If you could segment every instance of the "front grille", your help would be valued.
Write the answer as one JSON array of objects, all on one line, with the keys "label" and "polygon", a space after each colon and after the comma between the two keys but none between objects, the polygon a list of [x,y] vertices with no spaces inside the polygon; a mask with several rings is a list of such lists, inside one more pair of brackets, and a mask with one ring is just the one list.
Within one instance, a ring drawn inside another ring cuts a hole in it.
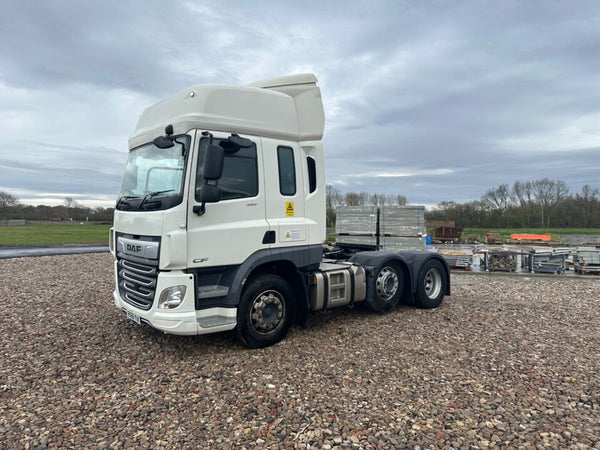
[{"label": "front grille", "polygon": [[158,273],[158,260],[155,265],[147,264],[155,261],[145,260],[149,263],[142,263],[128,259],[123,255],[119,255],[117,266],[118,282],[119,292],[122,299],[128,303],[140,309],[147,310],[151,308],[154,299]]}]

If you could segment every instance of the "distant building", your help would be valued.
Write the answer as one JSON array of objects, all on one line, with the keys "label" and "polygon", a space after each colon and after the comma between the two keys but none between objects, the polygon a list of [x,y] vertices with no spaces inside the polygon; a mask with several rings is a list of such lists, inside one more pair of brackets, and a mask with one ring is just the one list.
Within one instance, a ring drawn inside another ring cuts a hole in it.
[{"label": "distant building", "polygon": [[427,220],[426,223],[426,227],[429,228],[436,228],[440,227],[453,228],[456,226],[455,221],[451,220]]}]

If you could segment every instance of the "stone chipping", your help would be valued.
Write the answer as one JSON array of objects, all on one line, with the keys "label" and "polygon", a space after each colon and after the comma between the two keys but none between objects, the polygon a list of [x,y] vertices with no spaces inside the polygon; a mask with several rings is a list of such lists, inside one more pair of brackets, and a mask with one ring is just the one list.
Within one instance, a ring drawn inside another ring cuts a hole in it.
[{"label": "stone chipping", "polygon": [[235,332],[187,337],[168,335],[130,321],[112,304],[113,260],[110,254],[81,255],[0,260],[0,448],[223,448],[311,448],[334,449],[357,448],[525,448],[600,448],[600,277],[587,278],[452,274],[452,293],[437,310],[421,310],[403,305],[384,316],[356,306],[311,314],[307,328],[294,326],[285,340],[267,349],[249,350],[237,343]]}]

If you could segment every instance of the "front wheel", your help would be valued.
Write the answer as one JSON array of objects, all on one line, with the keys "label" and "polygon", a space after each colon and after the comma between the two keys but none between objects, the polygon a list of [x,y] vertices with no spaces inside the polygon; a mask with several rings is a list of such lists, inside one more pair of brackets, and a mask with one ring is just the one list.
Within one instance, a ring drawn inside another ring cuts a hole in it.
[{"label": "front wheel", "polygon": [[283,339],[289,330],[294,315],[295,299],[294,292],[287,281],[275,275],[266,274],[254,279],[244,291],[239,307],[237,328],[239,336],[243,343],[250,347],[255,348],[267,347],[276,343]]},{"label": "front wheel", "polygon": [[424,309],[430,309],[438,307],[441,303],[447,290],[448,282],[448,277],[443,265],[440,261],[433,259],[426,262],[422,268],[418,278],[416,293],[415,298],[417,306]]}]

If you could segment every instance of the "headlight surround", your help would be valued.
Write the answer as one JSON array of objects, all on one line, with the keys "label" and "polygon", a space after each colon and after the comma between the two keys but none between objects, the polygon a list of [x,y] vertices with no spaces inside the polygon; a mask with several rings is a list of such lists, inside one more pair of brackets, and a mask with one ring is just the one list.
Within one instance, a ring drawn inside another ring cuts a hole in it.
[{"label": "headlight surround", "polygon": [[159,309],[172,309],[176,308],[181,305],[185,296],[186,290],[186,286],[182,285],[170,287],[162,291],[159,299],[158,306]]},{"label": "headlight surround", "polygon": [[109,231],[109,250],[113,255],[115,254],[114,235],[114,229],[112,226]]}]

